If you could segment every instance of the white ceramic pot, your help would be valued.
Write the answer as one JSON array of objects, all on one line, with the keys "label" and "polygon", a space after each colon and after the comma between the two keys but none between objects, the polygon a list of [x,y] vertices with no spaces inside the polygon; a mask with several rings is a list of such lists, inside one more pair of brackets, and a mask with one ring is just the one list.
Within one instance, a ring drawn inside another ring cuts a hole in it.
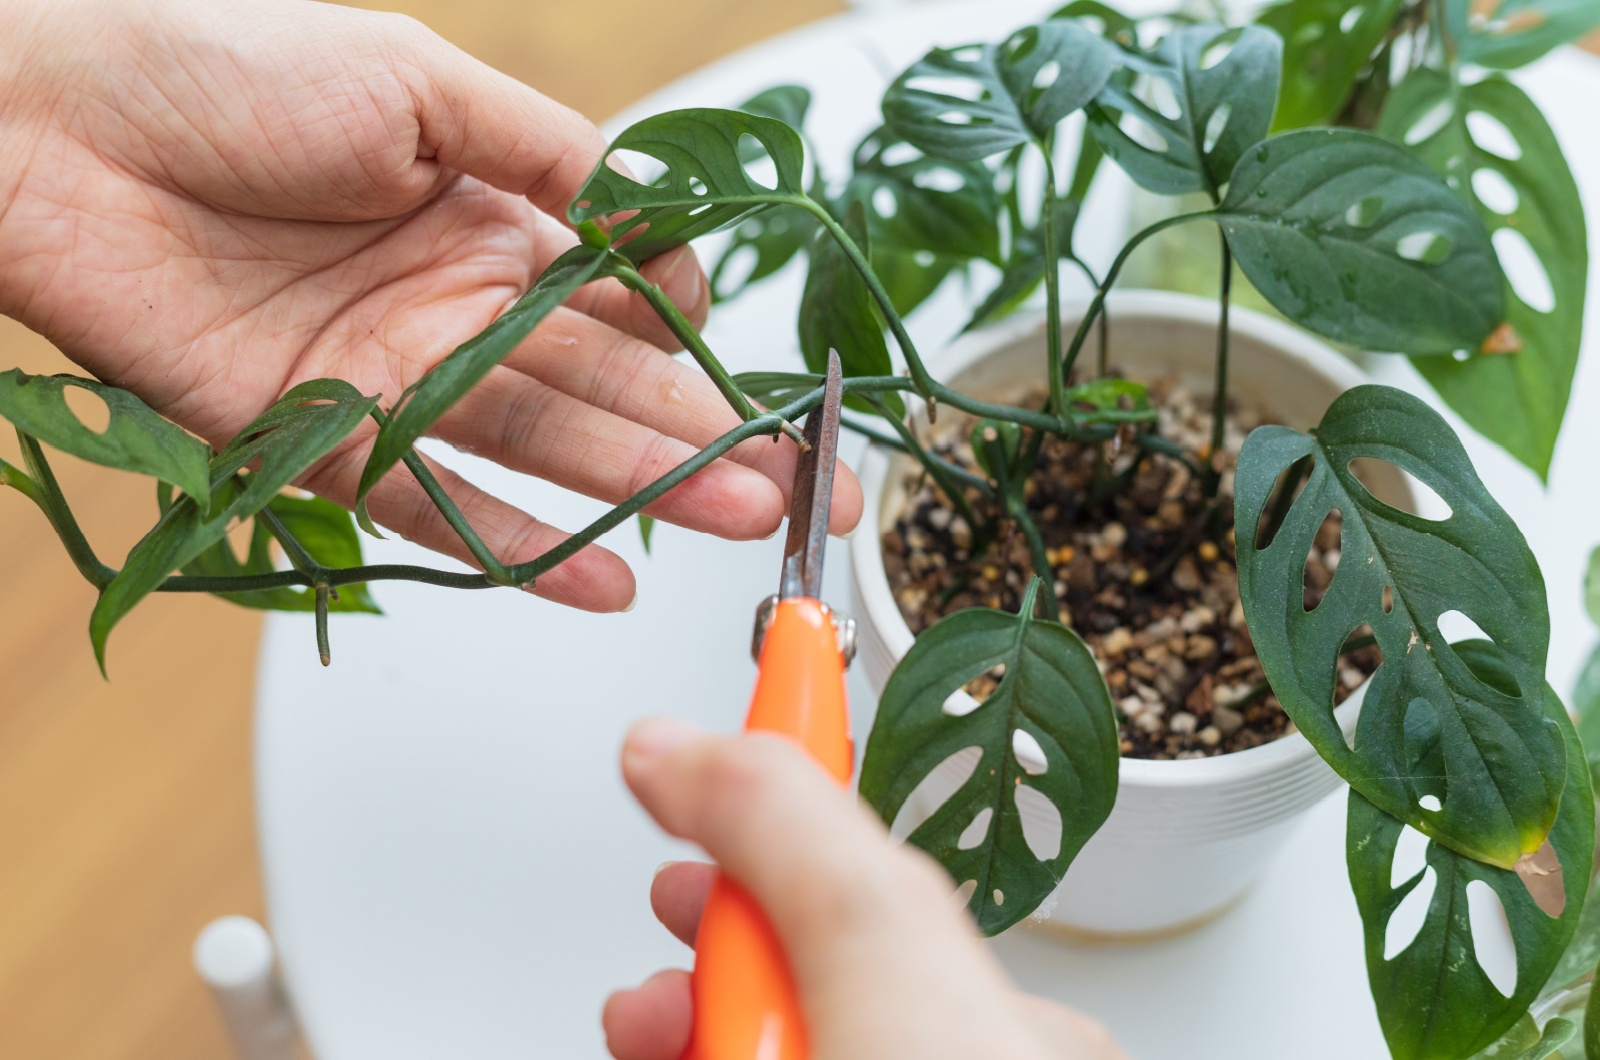
[{"label": "white ceramic pot", "polygon": [[[1178,933],[1219,915],[1242,897],[1301,814],[1343,783],[1298,732],[1266,745],[1201,760],[1159,761],[1125,758],[1120,762],[1118,799],[1109,820],[1081,851],[1054,897],[1042,904],[1031,923],[1081,937],[1133,939]],[[1300,430],[1312,427],[1339,393],[1366,380],[1364,374],[1333,350],[1288,324],[1237,308],[1232,312],[1231,390],[1237,398]],[[1164,292],[1114,292],[1108,303],[1111,322],[1111,364],[1136,380],[1175,376],[1197,396],[1212,393],[1218,306],[1212,301]],[[914,639],[889,590],[879,539],[903,509],[909,458],[872,446],[859,470],[872,532],[857,533],[851,541],[853,613],[860,623],[858,660],[878,693]],[[1015,400],[1019,392],[1043,379],[1043,316],[1030,314],[959,339],[931,367],[961,392],[991,400]],[[1414,508],[1411,491],[1400,472],[1385,464],[1388,480],[1373,480],[1374,491],[1402,507]],[[918,817],[931,813],[967,773],[949,762],[941,768],[952,773],[932,805],[908,808]],[[1353,732],[1364,685],[1336,712],[1347,735]],[[1064,309],[1064,330],[1070,338],[1084,309]]]}]

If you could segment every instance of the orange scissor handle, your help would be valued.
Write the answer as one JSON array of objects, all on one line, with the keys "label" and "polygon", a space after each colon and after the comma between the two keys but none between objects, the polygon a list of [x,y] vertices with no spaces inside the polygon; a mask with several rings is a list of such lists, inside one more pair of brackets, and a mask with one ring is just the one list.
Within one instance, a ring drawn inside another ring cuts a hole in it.
[{"label": "orange scissor handle", "polygon": [[[778,939],[762,910],[738,884],[723,876],[715,884],[702,914],[696,942],[696,962],[693,976],[694,1024],[685,1060],[806,1060],[810,1053],[791,973]],[[843,785],[849,781],[854,761],[844,686],[844,665],[832,616],[818,601],[805,598],[779,600],[765,634],[759,661],[759,675],[746,722],[746,730],[778,732],[796,740]]]}]

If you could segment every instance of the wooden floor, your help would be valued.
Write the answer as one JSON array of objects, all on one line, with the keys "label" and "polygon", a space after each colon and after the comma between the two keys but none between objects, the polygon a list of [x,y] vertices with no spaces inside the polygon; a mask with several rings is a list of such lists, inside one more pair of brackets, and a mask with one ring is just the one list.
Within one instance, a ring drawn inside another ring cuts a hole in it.
[{"label": "wooden floor", "polygon": [[[74,572],[41,516],[19,494],[0,491],[0,1058],[15,1060],[216,1060],[229,1055],[222,1029],[189,965],[188,950],[197,930],[215,915],[262,912],[250,792],[250,706],[259,623],[256,615],[210,599],[163,597],[144,603],[114,635],[110,684],[96,671],[85,630],[94,595]],[[842,0],[676,0],[393,0],[360,5],[405,10],[480,58],[601,119],[667,81],[733,49],[842,8]],[[148,482],[61,458],[55,467],[100,554],[119,558],[156,517]],[[18,325],[0,317],[0,367],[40,372],[70,370],[56,350]],[[8,430],[0,440],[0,457],[17,459]]]}]

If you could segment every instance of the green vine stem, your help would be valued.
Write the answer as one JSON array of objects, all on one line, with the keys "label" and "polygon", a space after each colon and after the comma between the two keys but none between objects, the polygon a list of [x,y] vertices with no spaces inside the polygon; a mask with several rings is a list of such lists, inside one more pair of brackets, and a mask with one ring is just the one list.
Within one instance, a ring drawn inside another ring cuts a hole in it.
[{"label": "green vine stem", "polygon": [[[932,457],[905,424],[891,414],[878,398],[867,398],[891,424],[900,438],[902,450],[910,454],[933,480],[956,508],[958,513],[975,530],[983,526],[985,521],[979,518],[954,475],[950,474],[953,469]],[[983,482],[982,491],[990,493],[989,483]]]},{"label": "green vine stem", "polygon": [[1217,467],[1225,438],[1228,393],[1231,287],[1233,265],[1230,247],[1219,231],[1221,246],[1221,275],[1219,295],[1219,318],[1213,406],[1213,418],[1209,452],[1204,463],[1206,467],[1205,485],[1207,497],[1215,497],[1220,487],[1221,474]]},{"label": "green vine stem", "polygon": [[[698,331],[661,287],[650,282],[623,256],[613,252],[611,265],[614,275],[628,288],[640,294],[690,353],[742,421],[748,422],[764,415],[738,387],[734,379],[711,350]],[[803,433],[786,420],[784,429],[797,443],[804,444]]]},{"label": "green vine stem", "polygon": [[319,582],[314,586],[315,600],[315,622],[318,651],[321,663],[325,668],[331,664],[331,648],[328,627],[329,600],[331,588],[326,582]]},{"label": "green vine stem", "polygon": [[25,488],[21,482],[10,483],[33,500],[44,513],[79,571],[96,589],[103,589],[115,575],[116,571],[102,563],[95,554],[71,511],[37,440],[19,429],[17,434],[32,489]]},{"label": "green vine stem", "polygon": [[1065,386],[1065,373],[1063,365],[1061,331],[1060,283],[1056,225],[1057,196],[1052,137],[1047,137],[1042,147],[1045,180],[1043,190],[1041,221],[1044,262],[1043,276],[1046,293],[1046,334],[1049,408],[1059,416],[1066,415]]},{"label": "green vine stem", "polygon": [[1214,211],[1207,210],[1173,216],[1154,222],[1131,237],[1118,253],[1099,285],[1067,350],[1063,374],[1070,376],[1090,329],[1103,311],[1106,297],[1132,252],[1148,239],[1161,231],[1184,223],[1214,217]]},{"label": "green vine stem", "polygon": [[412,448],[402,460],[418,481],[431,501],[468,548],[492,585],[513,586],[519,584],[506,565],[498,559],[460,510],[416,451]]}]

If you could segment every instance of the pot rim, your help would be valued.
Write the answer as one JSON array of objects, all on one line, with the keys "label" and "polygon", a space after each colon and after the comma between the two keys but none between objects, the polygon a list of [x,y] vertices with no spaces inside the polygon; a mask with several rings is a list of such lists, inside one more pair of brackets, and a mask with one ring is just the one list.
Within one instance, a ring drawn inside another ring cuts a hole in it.
[{"label": "pot rim", "polygon": [[[1260,746],[1199,759],[1161,760],[1120,757],[1118,783],[1161,788],[1199,788],[1233,784],[1310,765],[1322,759],[1299,730]],[[883,446],[869,445],[857,470],[865,501],[863,517],[872,519],[871,533],[855,532],[850,539],[851,568],[857,594],[868,614],[858,617],[874,625],[896,661],[904,657],[915,639],[890,592],[881,551],[882,507],[892,456]],[[1370,381],[1362,371],[1323,342],[1285,322],[1236,305],[1230,309],[1230,330],[1266,345],[1344,390]],[[929,359],[934,375],[947,379],[985,358],[991,352],[1043,331],[1043,311],[1023,312],[996,324],[962,336]],[[1106,299],[1107,311],[1120,318],[1135,316],[1216,327],[1220,314],[1215,301],[1181,293],[1151,290],[1112,291]],[[1346,733],[1351,733],[1367,686],[1365,682],[1334,711]],[[1081,319],[1089,300],[1080,298],[1062,305],[1063,324]],[[908,405],[914,413],[924,406],[908,393]]]}]

